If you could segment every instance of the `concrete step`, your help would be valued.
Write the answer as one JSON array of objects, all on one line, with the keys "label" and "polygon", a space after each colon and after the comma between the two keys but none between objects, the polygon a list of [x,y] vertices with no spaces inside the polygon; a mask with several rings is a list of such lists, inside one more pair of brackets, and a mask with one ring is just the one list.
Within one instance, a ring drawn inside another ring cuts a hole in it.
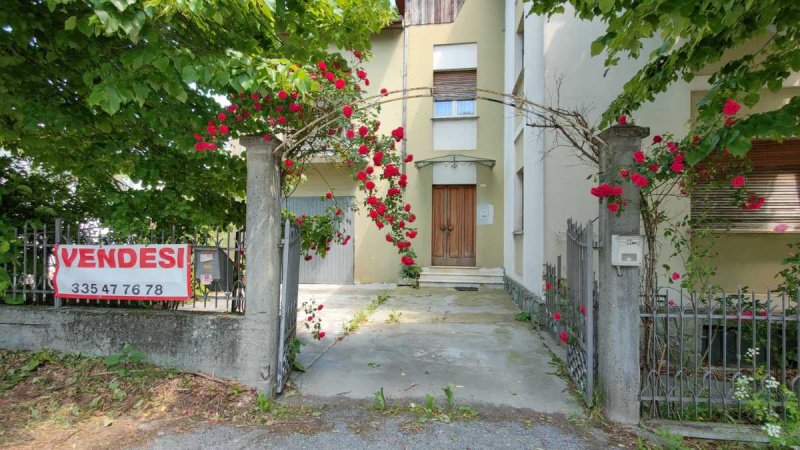
[{"label": "concrete step", "polygon": [[423,267],[419,281],[420,287],[503,287],[504,283],[503,268],[497,268],[455,267],[448,267],[437,266],[433,267]]}]

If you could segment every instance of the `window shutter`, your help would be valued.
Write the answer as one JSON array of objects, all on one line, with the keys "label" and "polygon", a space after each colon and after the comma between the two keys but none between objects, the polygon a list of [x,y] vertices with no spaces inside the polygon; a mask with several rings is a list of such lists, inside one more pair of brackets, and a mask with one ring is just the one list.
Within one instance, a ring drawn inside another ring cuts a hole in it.
[{"label": "window shutter", "polygon": [[434,72],[434,100],[438,101],[455,100],[470,100],[476,98],[476,70],[461,70],[459,71],[448,71]]},{"label": "window shutter", "polygon": [[800,231],[800,140],[792,139],[780,143],[773,141],[753,141],[748,157],[752,164],[752,172],[747,175],[746,190],[767,198],[762,208],[755,210],[745,210],[733,204],[732,195],[735,190],[726,183],[725,187],[714,186],[708,183],[698,183],[692,194],[691,204],[693,217],[700,218],[705,217],[713,228],[749,231],[772,231],[777,224],[785,224],[789,226],[788,231]]}]

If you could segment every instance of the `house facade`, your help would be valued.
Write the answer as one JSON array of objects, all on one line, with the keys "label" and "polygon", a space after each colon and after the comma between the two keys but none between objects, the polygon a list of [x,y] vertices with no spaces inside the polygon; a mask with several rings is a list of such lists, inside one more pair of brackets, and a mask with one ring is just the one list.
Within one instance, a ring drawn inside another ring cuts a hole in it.
[{"label": "house facade", "polygon": [[[584,222],[597,218],[599,204],[589,193],[595,168],[558,140],[554,133],[534,126],[512,106],[475,99],[469,88],[521,95],[534,102],[584,110],[589,123],[594,123],[642,63],[638,61],[622,61],[604,77],[603,58],[590,56],[590,44],[604,29],[603,24],[577,20],[570,10],[548,19],[526,13],[522,0],[411,0],[396,2],[402,19],[373,37],[373,58],[366,63],[372,91],[410,89],[408,99],[384,104],[380,118],[385,127],[403,126],[406,130],[405,151],[414,155],[414,161],[403,168],[410,181],[406,196],[416,212],[419,234],[413,243],[423,270],[422,283],[500,285],[504,274],[535,294],[542,294],[542,265],[565,253],[567,218]],[[769,206],[754,216],[740,216],[736,211],[714,210],[679,195],[667,206],[671,216],[702,213],[729,217],[725,232],[714,241],[717,271],[714,281],[731,290],[739,285],[767,288],[789,250],[785,245],[797,240],[800,205],[800,145],[789,140],[782,145],[782,164],[754,163],[754,179],[760,179]],[[352,251],[305,263],[305,282],[390,283],[397,281],[399,266],[395,253],[364,213],[352,214]],[[679,82],[633,115],[637,124],[650,127],[652,134],[685,134],[693,115],[693,106],[708,88],[708,68],[689,83]],[[358,204],[364,201],[349,175],[321,159],[290,201],[303,203],[298,212],[312,211],[318,197],[332,188],[338,198]],[[793,77],[776,93],[766,92],[752,111],[771,109],[800,93],[800,77]],[[684,271],[681,256],[663,260],[675,271]],[[784,233],[773,232],[778,224],[789,225]],[[421,96],[418,87],[434,88]]]}]

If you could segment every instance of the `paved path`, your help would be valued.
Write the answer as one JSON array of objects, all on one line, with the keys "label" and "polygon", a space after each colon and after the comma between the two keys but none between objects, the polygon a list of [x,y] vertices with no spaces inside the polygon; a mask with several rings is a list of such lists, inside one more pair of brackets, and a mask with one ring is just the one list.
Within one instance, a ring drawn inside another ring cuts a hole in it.
[{"label": "paved path", "polygon": [[[310,369],[293,377],[298,393],[304,396],[371,399],[382,386],[387,399],[417,399],[429,394],[441,398],[443,388],[451,384],[456,386],[455,402],[530,409],[538,412],[582,415],[582,408],[568,392],[566,382],[552,373],[557,370],[551,363],[551,356],[538,335],[530,329],[530,325],[515,320],[516,308],[507,294],[500,289],[484,289],[474,292],[460,292],[453,289],[432,289],[390,288],[370,286],[326,287],[305,286],[301,290],[300,303],[311,298],[324,304],[323,324],[330,332],[322,342],[316,342],[302,349],[300,361]],[[391,296],[359,330],[338,341],[333,337],[343,335],[342,324],[386,289]],[[399,314],[399,322],[387,323],[390,313]],[[302,326],[300,337],[307,342],[311,338]]]}]

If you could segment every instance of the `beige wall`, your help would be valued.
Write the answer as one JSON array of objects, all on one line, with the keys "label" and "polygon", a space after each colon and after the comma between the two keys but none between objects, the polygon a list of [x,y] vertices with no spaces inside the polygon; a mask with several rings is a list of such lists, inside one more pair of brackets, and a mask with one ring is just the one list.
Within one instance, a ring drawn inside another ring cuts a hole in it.
[{"label": "beige wall", "polygon": [[800,236],[795,234],[755,233],[728,233],[714,240],[714,251],[718,253],[711,261],[712,266],[717,266],[717,275],[712,279],[712,283],[717,284],[727,291],[732,291],[741,286],[748,286],[752,292],[761,293],[766,293],[768,289],[774,289],[780,282],[775,276],[782,268],[782,260],[790,256],[790,250],[788,244],[800,241]]},{"label": "beige wall", "polygon": [[[476,226],[476,254],[478,267],[501,267],[503,263],[502,243],[503,193],[502,141],[503,125],[502,107],[494,103],[478,102],[478,144],[476,150],[459,152],[434,151],[432,147],[432,98],[408,99],[406,135],[408,152],[414,155],[415,161],[451,154],[459,154],[494,159],[497,165],[492,169],[477,165],[477,203],[491,203],[494,209],[493,225]],[[433,46],[441,44],[478,43],[477,87],[503,91],[503,16],[502,1],[471,0],[466,2],[454,23],[408,27],[408,87],[430,87],[433,81]],[[396,250],[385,242],[384,234],[360,211],[355,219],[355,283],[395,282],[401,265]],[[373,59],[365,64],[371,84],[368,92],[376,93],[384,87],[391,91],[402,89],[403,53],[403,31],[385,30],[373,39]],[[409,186],[406,197],[417,217],[418,236],[413,242],[421,266],[431,265],[431,220],[432,170],[430,166],[418,170],[413,164],[407,164]],[[353,195],[355,188],[347,170],[336,170],[331,164],[319,164],[321,174],[335,189],[337,195]],[[384,133],[402,124],[402,101],[385,104],[380,116]],[[296,191],[295,195],[321,195],[329,189],[320,177],[310,173],[309,180]],[[363,196],[357,196],[356,203],[362,205]]]}]

